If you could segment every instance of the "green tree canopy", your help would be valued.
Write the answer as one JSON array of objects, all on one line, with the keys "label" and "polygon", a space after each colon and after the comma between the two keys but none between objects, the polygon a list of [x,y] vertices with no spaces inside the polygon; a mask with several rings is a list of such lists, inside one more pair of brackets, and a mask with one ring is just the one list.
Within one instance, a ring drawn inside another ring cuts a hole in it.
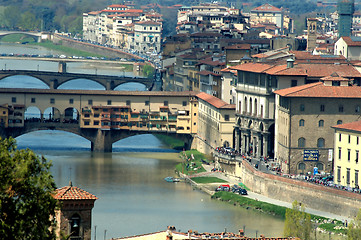
[{"label": "green tree canopy", "polygon": [[54,211],[57,203],[52,195],[55,189],[55,184],[52,176],[49,170],[52,165],[44,157],[40,157],[30,150],[16,150],[16,141],[12,138],[3,140],[0,137],[0,233],[1,239],[54,239],[54,233],[48,228],[53,224],[49,216],[54,216]]},{"label": "green tree canopy", "polygon": [[361,208],[358,212],[357,216],[355,218],[348,226],[348,232],[347,234],[348,240],[361,240]]},{"label": "green tree canopy", "polygon": [[285,237],[296,237],[300,238],[304,240],[308,240],[310,239],[311,229],[312,229],[311,224],[311,218],[310,214],[305,213],[305,208],[303,204],[299,203],[295,200],[292,204],[292,209],[286,209],[286,216],[284,229],[284,233]]}]

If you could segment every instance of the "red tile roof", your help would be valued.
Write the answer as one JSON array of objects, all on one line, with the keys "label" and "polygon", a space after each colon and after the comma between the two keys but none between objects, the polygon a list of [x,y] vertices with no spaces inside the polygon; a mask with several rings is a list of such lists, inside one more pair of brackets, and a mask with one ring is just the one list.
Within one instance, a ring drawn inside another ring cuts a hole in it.
[{"label": "red tile roof", "polygon": [[286,97],[302,97],[325,98],[361,98],[361,87],[357,86],[326,86],[321,82],[318,82],[295,87],[278,90],[274,91],[275,94]]},{"label": "red tile roof", "polygon": [[134,24],[143,25],[161,25],[161,23],[160,22],[148,21],[139,21],[141,22],[137,22]]},{"label": "red tile roof", "polygon": [[196,95],[199,98],[207,102],[217,108],[228,109],[235,109],[235,105],[233,104],[229,104],[218,98],[208,94],[204,92],[200,92],[200,93]]},{"label": "red tile roof", "polygon": [[327,81],[349,81],[350,79],[345,78],[341,77],[335,72],[333,73],[329,76],[321,78],[320,80]]},{"label": "red tile roof", "polygon": [[54,198],[58,200],[94,200],[98,199],[97,197],[77,187],[71,186],[66,186],[56,190],[56,194],[55,194]]},{"label": "red tile roof", "polygon": [[355,121],[357,122],[346,123],[333,126],[331,127],[333,128],[347,130],[361,132],[361,121]]},{"label": "red tile roof", "polygon": [[251,44],[235,44],[237,45],[232,45],[225,48],[226,49],[233,49],[231,50],[236,49],[240,49],[247,50],[251,49]]},{"label": "red tile roof", "polygon": [[281,9],[273,6],[272,5],[267,3],[268,4],[264,4],[251,10],[251,12],[255,11],[260,12],[281,12]]},{"label": "red tile roof", "polygon": [[260,73],[264,71],[273,67],[272,65],[259,63],[246,63],[239,65],[231,67],[233,68],[231,69],[238,70],[251,72],[255,72]]},{"label": "red tile roof", "polygon": [[347,45],[353,47],[357,46],[361,46],[361,41],[354,41],[350,38],[352,37],[341,37],[346,43]]}]

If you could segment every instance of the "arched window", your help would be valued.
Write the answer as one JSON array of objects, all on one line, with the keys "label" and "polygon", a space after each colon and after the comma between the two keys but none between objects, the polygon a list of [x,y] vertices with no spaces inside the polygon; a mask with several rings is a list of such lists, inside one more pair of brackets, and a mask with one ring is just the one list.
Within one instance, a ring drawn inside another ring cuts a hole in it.
[{"label": "arched window", "polygon": [[258,107],[257,104],[257,99],[255,99],[254,108],[254,114],[257,115],[258,108],[257,110]]},{"label": "arched window", "polygon": [[71,236],[80,236],[80,229],[81,219],[79,215],[78,214],[74,214],[71,218],[69,222],[70,224],[70,232]]},{"label": "arched window", "polygon": [[298,169],[301,170],[305,170],[305,163],[301,162],[298,164]]},{"label": "arched window", "polygon": [[342,124],[342,120],[338,120],[337,123],[337,125]]},{"label": "arched window", "polygon": [[247,111],[247,103],[248,105],[247,101],[247,97],[245,97],[244,104],[244,113],[248,112]]},{"label": "arched window", "polygon": [[317,147],[321,148],[325,147],[325,139],[321,138],[320,137],[317,141]]},{"label": "arched window", "polygon": [[239,113],[243,112],[242,111],[242,103],[243,102],[239,101]]},{"label": "arched window", "polygon": [[303,120],[305,119],[301,119],[300,121],[299,119],[299,126],[304,126],[305,121]]},{"label": "arched window", "polygon": [[305,146],[305,141],[306,143],[305,138],[302,137],[298,139],[298,147],[304,148]]},{"label": "arched window", "polygon": [[318,126],[320,127],[324,127],[324,120],[319,120]]},{"label": "arched window", "polygon": [[317,167],[319,171],[323,171],[324,169],[324,164],[322,163],[317,163],[316,166]]},{"label": "arched window", "polygon": [[249,112],[252,116],[253,112],[251,111],[253,111],[252,106],[252,98],[250,98],[249,101]]}]

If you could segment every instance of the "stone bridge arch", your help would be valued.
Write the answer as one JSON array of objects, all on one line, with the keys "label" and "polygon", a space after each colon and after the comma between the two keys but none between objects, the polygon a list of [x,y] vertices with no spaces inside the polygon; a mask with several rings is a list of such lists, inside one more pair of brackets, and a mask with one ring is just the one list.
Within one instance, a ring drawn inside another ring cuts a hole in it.
[{"label": "stone bridge arch", "polygon": [[189,150],[192,145],[193,139],[193,135],[187,134],[182,134],[162,132],[152,131],[112,130],[91,129],[81,128],[78,123],[47,122],[25,122],[24,127],[14,128],[0,128],[0,136],[3,138],[13,137],[14,138],[31,132],[45,130],[58,130],[67,132],[75,134],[80,136],[90,141],[91,143],[91,150],[97,152],[112,152],[112,144],[120,140],[133,136],[145,134],[155,134],[153,133],[169,135],[180,139],[185,142],[184,148]]},{"label": "stone bridge arch", "polygon": [[6,78],[16,76],[29,76],[34,78],[40,81],[50,88],[51,88],[51,86],[50,82],[36,75],[26,74],[20,73],[19,71],[18,75],[16,72],[15,74],[13,73],[17,71],[9,70],[3,70],[1,74],[0,75],[0,81]]},{"label": "stone bridge arch", "polygon": [[0,32],[0,40],[4,37],[9,35],[20,34],[25,35],[25,36],[33,38],[35,42],[40,42],[41,40],[41,33],[29,32],[14,31],[10,31],[8,32]]}]

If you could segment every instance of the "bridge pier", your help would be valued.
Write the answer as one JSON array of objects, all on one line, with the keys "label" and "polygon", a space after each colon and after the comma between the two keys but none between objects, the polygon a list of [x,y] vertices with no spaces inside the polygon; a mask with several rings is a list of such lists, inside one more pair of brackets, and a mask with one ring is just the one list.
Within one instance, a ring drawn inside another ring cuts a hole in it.
[{"label": "bridge pier", "polygon": [[61,73],[66,73],[67,71],[67,66],[66,62],[62,61],[60,61],[58,65],[58,72]]},{"label": "bridge pier", "polygon": [[106,90],[114,90],[115,86],[114,88],[115,84],[113,80],[109,80],[107,81],[106,82]]},{"label": "bridge pier", "polygon": [[96,152],[112,152],[112,142],[113,144],[112,138],[111,131],[108,130],[104,131],[100,130],[102,129],[98,129],[97,131],[95,140],[91,142],[91,151]]},{"label": "bridge pier", "polygon": [[50,89],[57,89],[58,85],[58,80],[57,79],[53,79],[51,80],[50,81]]}]

